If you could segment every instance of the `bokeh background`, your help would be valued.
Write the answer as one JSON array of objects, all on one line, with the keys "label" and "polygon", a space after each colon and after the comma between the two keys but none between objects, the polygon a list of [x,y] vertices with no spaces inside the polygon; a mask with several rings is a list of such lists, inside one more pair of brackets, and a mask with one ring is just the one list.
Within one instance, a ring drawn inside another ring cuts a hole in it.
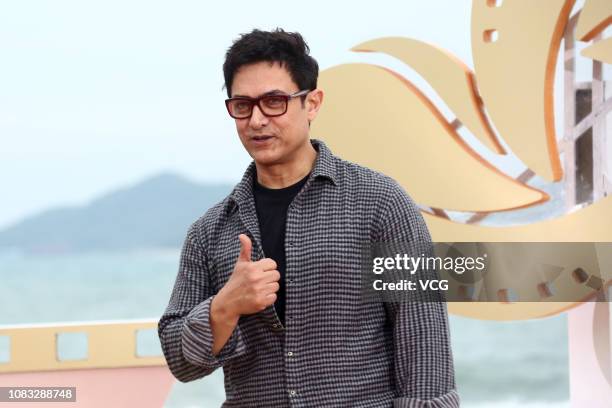
[{"label": "bokeh background", "polygon": [[[227,194],[240,178],[250,159],[242,147],[223,104],[225,95],[221,67],[225,51],[240,32],[279,27],[303,33],[322,69],[346,62],[382,63],[405,75],[435,101],[440,100],[420,77],[388,56],[350,53],[349,48],[365,40],[387,36],[404,36],[423,40],[447,49],[471,67],[470,24],[470,0],[335,2],[315,0],[305,3],[235,1],[231,2],[106,0],[96,1],[34,1],[2,2],[0,12],[0,324],[152,318],[160,317],[167,303],[178,267],[179,251],[188,224]],[[459,390],[465,407],[568,407],[569,390],[566,317],[561,315],[552,318],[520,322],[488,322],[451,316],[451,330]],[[165,406],[173,408],[219,406],[224,398],[222,373],[218,371],[203,380],[175,386]],[[577,80],[591,72],[586,61],[577,60]],[[557,74],[555,101],[561,111],[562,77]],[[511,174],[512,161],[499,164]]]}]

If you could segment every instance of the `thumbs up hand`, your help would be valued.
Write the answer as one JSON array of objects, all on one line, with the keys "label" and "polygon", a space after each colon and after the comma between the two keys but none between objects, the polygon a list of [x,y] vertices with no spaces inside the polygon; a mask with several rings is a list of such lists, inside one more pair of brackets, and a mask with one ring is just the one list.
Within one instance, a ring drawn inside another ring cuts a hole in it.
[{"label": "thumbs up hand", "polygon": [[241,315],[246,315],[256,313],[273,304],[277,297],[276,293],[279,289],[280,274],[277,269],[277,263],[268,257],[254,262],[251,258],[252,242],[246,234],[239,234],[240,252],[230,278],[216,296],[222,301],[225,310],[231,316],[237,318]]}]

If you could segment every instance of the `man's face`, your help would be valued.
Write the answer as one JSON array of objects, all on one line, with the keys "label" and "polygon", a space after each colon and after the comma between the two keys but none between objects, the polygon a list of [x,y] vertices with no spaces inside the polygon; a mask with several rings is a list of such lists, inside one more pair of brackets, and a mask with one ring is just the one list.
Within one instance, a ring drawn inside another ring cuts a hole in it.
[{"label": "man's face", "polygon": [[[287,112],[283,115],[275,117],[268,117],[263,114],[258,106],[254,106],[251,118],[235,119],[237,131],[243,145],[253,159],[260,165],[271,165],[287,163],[297,159],[301,151],[309,145],[309,121],[314,120],[320,104],[320,90],[308,95],[304,105],[301,97],[291,98],[288,102]],[[278,63],[272,63],[265,61],[239,67],[234,77],[231,92],[231,97],[244,96],[254,98],[268,93],[275,92],[291,94],[301,91],[293,81],[288,71]]]}]

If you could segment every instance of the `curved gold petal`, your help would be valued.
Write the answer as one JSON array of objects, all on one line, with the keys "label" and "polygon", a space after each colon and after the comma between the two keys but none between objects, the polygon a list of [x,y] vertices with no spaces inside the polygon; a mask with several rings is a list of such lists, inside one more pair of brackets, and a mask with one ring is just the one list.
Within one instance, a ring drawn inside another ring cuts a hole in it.
[{"label": "curved gold petal", "polygon": [[581,55],[585,57],[600,61],[608,64],[612,64],[612,38],[608,38],[597,42],[587,47],[581,51]]},{"label": "curved gold petal", "polygon": [[454,113],[461,123],[467,127],[477,138],[494,152],[502,154],[506,153],[493,131],[489,122],[483,110],[482,102],[476,90],[474,74],[463,62],[448,52],[433,45],[413,39],[396,37],[388,37],[365,42],[355,46],[352,50],[356,51],[379,52],[393,56],[412,68],[428,82]]},{"label": "curved gold petal", "polygon": [[608,0],[587,0],[582,8],[576,28],[575,37],[582,41],[589,41],[598,34],[602,32],[608,26],[612,23],[612,1]]},{"label": "curved gold petal", "polygon": [[412,196],[418,203],[432,207],[464,211],[499,211],[532,205],[547,200],[547,195],[504,175],[471,150],[462,139],[427,98],[413,85],[400,76],[381,67],[364,64],[349,64],[333,67],[322,72],[319,82],[326,95],[322,110],[313,125],[313,135],[326,141],[332,149],[344,158],[378,170],[396,179]]},{"label": "curved gold petal", "polygon": [[474,0],[472,8],[472,51],[478,86],[486,108],[502,139],[506,141],[515,154],[537,174],[548,180],[561,180],[562,172],[555,132],[553,94],[555,70],[560,43],[574,0],[520,1],[504,1],[500,7],[489,6],[487,0]]},{"label": "curved gold petal", "polygon": [[[568,215],[559,218],[527,225],[507,227],[488,227],[469,224],[456,223],[427,213],[424,216],[434,241],[443,242],[612,242],[612,197],[606,197],[595,204]],[[544,317],[559,313],[578,305],[578,302],[555,303],[551,302],[528,303],[528,302],[508,304],[496,303],[460,303],[450,302],[449,309],[452,313],[472,318],[496,320],[517,320]],[[521,279],[521,287],[512,289],[519,293],[523,290],[529,290],[534,288],[539,282],[524,275]],[[569,279],[554,281],[558,290],[562,290],[562,285],[577,285]]]}]

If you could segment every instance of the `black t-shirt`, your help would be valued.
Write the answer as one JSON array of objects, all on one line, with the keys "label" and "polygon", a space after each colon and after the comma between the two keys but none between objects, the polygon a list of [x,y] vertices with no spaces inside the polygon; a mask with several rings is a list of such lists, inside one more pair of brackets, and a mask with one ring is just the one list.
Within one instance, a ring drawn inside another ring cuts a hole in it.
[{"label": "black t-shirt", "polygon": [[277,299],[275,303],[275,308],[280,320],[284,326],[285,320],[285,265],[286,261],[285,256],[285,234],[287,213],[288,207],[294,198],[308,180],[308,175],[295,184],[281,189],[269,189],[259,184],[255,178],[253,189],[258,220],[262,241],[263,251],[266,257],[274,260],[277,264],[277,269],[281,276],[279,283],[280,287],[277,293]]}]

